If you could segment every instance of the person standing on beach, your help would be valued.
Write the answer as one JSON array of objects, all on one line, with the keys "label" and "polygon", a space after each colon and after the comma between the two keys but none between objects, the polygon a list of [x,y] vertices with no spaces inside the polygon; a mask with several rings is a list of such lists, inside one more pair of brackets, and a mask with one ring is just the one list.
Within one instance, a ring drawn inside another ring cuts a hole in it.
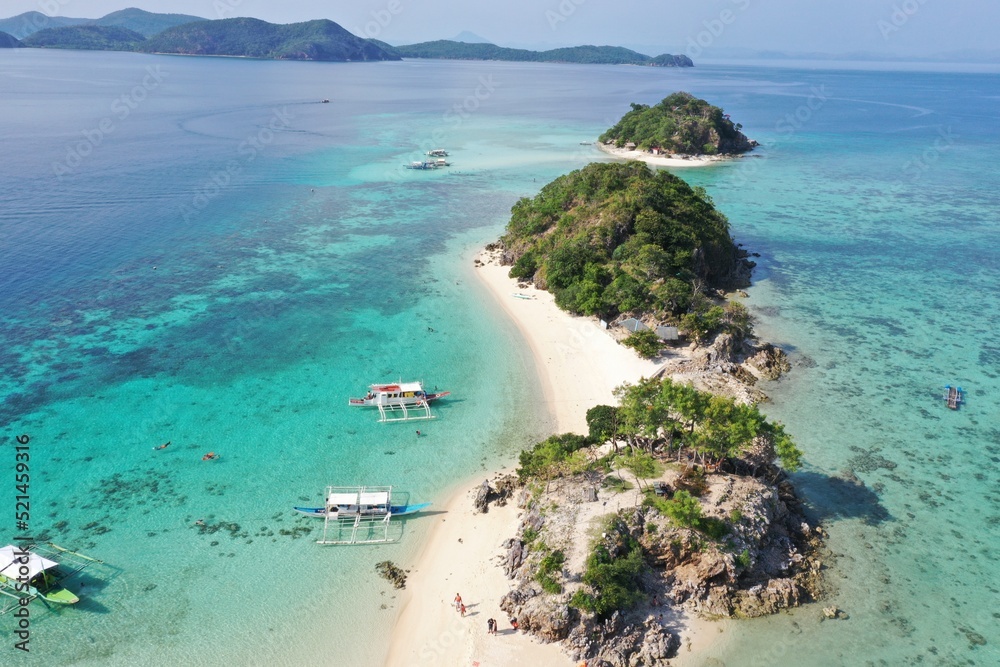
[{"label": "person standing on beach", "polygon": [[462,605],[462,599],[460,595],[461,594],[456,593],[456,595],[454,599],[454,603],[456,611],[460,611],[460,609]]},{"label": "person standing on beach", "polygon": [[460,615],[465,618],[466,612],[466,607],[464,604],[460,604]]}]

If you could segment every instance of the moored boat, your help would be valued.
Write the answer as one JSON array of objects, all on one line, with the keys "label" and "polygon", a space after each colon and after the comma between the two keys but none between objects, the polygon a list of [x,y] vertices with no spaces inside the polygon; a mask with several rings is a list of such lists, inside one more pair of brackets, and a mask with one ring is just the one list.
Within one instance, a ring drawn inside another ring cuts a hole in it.
[{"label": "moored boat", "polygon": [[430,402],[441,398],[450,395],[450,391],[432,392],[426,392],[421,382],[401,382],[386,384],[376,384],[370,385],[368,394],[362,398],[349,398],[349,405],[357,407],[396,406],[406,405],[420,406],[426,402]]},{"label": "moored boat", "polygon": [[103,562],[52,544],[47,547],[35,544],[24,547],[9,545],[0,548],[0,594],[15,600],[0,609],[0,613],[5,613],[37,597],[49,603],[71,605],[79,602],[79,597],[63,585],[66,580],[76,575],[91,563]]},{"label": "moored boat", "polygon": [[[394,502],[393,486],[374,486],[339,487],[327,486],[324,507],[294,507],[294,511],[316,518],[323,518],[323,537],[316,541],[321,544],[360,544],[392,542],[398,539],[401,529],[398,525],[394,535],[390,536],[390,523],[393,518],[416,513],[428,507],[431,503],[411,504],[404,502]],[[403,494],[402,499],[409,495]]]}]

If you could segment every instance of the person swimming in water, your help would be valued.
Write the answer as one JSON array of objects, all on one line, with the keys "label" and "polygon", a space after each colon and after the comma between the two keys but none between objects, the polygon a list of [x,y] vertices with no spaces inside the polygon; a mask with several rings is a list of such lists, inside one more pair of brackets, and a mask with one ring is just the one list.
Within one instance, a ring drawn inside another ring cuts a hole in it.
[{"label": "person swimming in water", "polygon": [[170,445],[172,441],[167,441],[167,442],[158,446],[153,448],[155,450],[160,450],[164,449]]},{"label": "person swimming in water", "polygon": [[210,460],[218,459],[219,455],[213,452],[209,452],[203,456],[203,461]]}]

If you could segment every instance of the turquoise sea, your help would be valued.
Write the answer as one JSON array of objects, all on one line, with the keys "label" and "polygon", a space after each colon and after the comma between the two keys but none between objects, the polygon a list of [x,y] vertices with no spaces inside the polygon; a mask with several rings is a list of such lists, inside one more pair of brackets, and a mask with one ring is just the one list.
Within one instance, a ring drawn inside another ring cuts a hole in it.
[{"label": "turquoise sea", "polygon": [[[319,64],[27,50],[0,52],[0,404],[2,543],[22,533],[14,524],[14,438],[30,435],[30,532],[103,559],[82,578],[82,604],[59,610],[32,607],[30,655],[13,649],[13,618],[0,617],[0,663],[22,665],[380,665],[396,609],[394,594],[372,570],[377,560],[413,561],[430,523],[419,517],[406,521],[400,543],[374,547],[319,547],[316,522],[292,515],[291,505],[317,501],[326,484],[393,484],[416,500],[442,501],[456,485],[506,462],[552,425],[534,406],[535,368],[521,340],[475,280],[472,252],[501,233],[511,205],[558,175],[604,157],[589,143],[635,102],[651,103],[676,90],[688,90],[726,108],[764,146],[750,159],[679,174],[710,192],[745,247],[762,254],[749,301],[764,337],[784,345],[795,362],[794,373],[769,387],[768,414],[785,422],[807,454],[808,466],[795,477],[812,509],[830,531],[830,599],[851,617],[822,623],[817,605],[760,621],[723,624],[715,647],[685,661],[695,665],[987,665],[1000,663],[1000,596],[995,574],[1000,546],[1000,340],[998,176],[1000,76],[979,70],[906,71],[802,65],[707,65],[691,69],[441,62]],[[387,425],[345,403],[373,381],[414,379],[455,392],[432,423]],[[438,146],[451,150],[453,166],[430,173],[401,168]],[[954,413],[940,399],[947,383],[964,386],[969,402]]]}]

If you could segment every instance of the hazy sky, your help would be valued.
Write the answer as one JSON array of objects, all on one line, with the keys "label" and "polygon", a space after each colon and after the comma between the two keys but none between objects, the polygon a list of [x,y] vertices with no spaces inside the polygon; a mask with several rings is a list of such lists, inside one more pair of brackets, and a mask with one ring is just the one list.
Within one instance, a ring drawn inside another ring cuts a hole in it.
[{"label": "hazy sky", "polygon": [[917,55],[955,51],[1000,49],[1000,3],[996,0],[1,0],[0,17],[32,10],[63,16],[96,17],[131,5],[150,11],[186,13],[209,18],[248,16],[284,23],[320,18],[332,19],[354,33],[397,43],[449,38],[466,29],[501,45],[544,47],[589,44],[625,45],[650,53],[669,52],[704,56],[720,55],[719,49],[745,48],[757,50],[814,51],[837,53],[864,51],[884,54]]}]

